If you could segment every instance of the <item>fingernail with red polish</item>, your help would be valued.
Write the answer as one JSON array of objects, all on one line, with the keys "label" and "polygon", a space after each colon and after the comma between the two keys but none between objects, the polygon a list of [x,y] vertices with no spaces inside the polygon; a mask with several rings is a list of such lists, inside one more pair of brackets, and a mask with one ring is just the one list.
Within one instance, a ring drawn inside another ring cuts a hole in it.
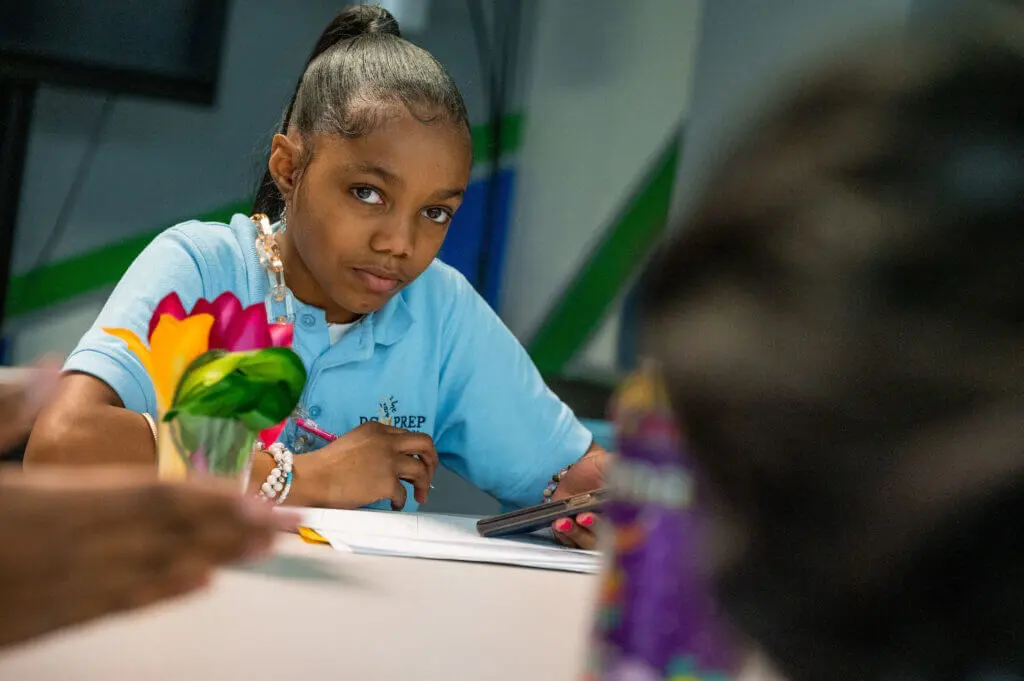
[{"label": "fingernail with red polish", "polygon": [[567,518],[559,519],[555,524],[556,531],[563,532],[569,532],[572,528],[572,521]]},{"label": "fingernail with red polish", "polygon": [[592,514],[586,513],[588,514],[582,514],[577,517],[577,522],[581,525],[588,527],[592,526],[595,521],[595,516]]}]

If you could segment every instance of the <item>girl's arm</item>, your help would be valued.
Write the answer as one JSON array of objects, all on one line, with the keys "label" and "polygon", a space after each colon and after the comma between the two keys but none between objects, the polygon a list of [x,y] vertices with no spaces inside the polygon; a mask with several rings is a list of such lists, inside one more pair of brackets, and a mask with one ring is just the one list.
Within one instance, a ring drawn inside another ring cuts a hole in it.
[{"label": "girl's arm", "polygon": [[452,304],[447,318],[443,320],[443,350],[435,444],[447,467],[510,507],[525,507],[541,502],[544,489],[554,474],[583,457],[592,447],[594,439],[565,404],[546,385],[526,351],[490,307],[461,275],[444,271],[448,279],[446,295]]},{"label": "girl's arm", "polygon": [[62,377],[54,400],[40,414],[33,429],[25,457],[25,465],[46,464],[145,463],[155,463],[156,452],[151,429],[142,415],[124,408],[116,392],[104,382],[88,374],[72,373]]},{"label": "girl's arm", "polygon": [[[39,416],[26,452],[26,463],[155,463],[156,452],[151,429],[142,413],[157,414],[156,395],[145,367],[120,339],[106,332],[104,328],[127,328],[145,339],[150,318],[160,299],[175,291],[187,308],[209,291],[244,290],[245,273],[231,229],[199,223],[187,223],[165,231],[147,247],[125,273],[93,325],[68,358],[55,400]],[[218,263],[220,267],[209,267],[210,262]]]},{"label": "girl's arm", "polygon": [[[106,463],[153,464],[156,460],[156,449],[150,427],[142,415],[124,408],[116,392],[101,380],[86,374],[70,373],[61,379],[56,398],[41,413],[37,419],[25,455],[25,466],[53,464],[91,464]],[[257,454],[254,459],[249,488],[254,494],[269,474],[274,460],[266,454]]]}]

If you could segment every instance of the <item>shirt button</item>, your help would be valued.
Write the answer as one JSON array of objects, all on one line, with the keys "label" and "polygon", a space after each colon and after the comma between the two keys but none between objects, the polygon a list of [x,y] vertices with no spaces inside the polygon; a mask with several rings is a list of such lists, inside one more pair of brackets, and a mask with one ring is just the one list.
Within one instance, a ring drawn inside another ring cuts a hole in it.
[{"label": "shirt button", "polygon": [[312,418],[315,419],[320,417],[322,413],[322,409],[318,406],[313,406],[309,409],[309,413]]},{"label": "shirt button", "polygon": [[301,320],[302,325],[308,328],[312,327],[315,322],[313,315],[307,313],[302,315]]}]

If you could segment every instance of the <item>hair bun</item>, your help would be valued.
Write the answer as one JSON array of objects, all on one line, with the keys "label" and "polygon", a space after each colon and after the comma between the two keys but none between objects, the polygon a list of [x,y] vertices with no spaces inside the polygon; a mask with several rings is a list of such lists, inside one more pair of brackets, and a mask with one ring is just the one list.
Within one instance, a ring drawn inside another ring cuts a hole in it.
[{"label": "hair bun", "polygon": [[396,19],[388,10],[376,5],[356,5],[340,12],[328,28],[334,42],[338,42],[363,35],[385,34],[401,37],[399,25]]}]

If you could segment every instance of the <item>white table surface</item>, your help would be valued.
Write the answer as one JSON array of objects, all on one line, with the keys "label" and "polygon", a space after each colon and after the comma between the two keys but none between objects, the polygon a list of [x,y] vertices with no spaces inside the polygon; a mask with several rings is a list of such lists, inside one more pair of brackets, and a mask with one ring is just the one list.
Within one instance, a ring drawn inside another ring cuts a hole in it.
[{"label": "white table surface", "polygon": [[375,680],[446,681],[462,678],[478,681],[574,681],[579,678],[598,580],[593,576],[518,568],[341,554],[325,546],[307,545],[294,536],[282,536],[277,552],[284,557],[303,556],[323,561],[346,579],[337,583],[292,580],[270,575],[225,570],[207,591],[173,603],[79,627],[0,654],[0,679],[30,679],[34,681],[183,680],[192,681]]},{"label": "white table surface", "polygon": [[340,554],[325,546],[307,545],[295,536],[283,536],[278,545],[279,554],[304,555],[329,561],[348,579],[346,583],[299,582],[278,577],[231,571],[222,572],[208,591],[174,603],[80,627],[0,654],[0,679],[91,681],[129,679],[135,681],[192,681],[375,680],[447,681],[458,678],[501,681],[575,679],[585,648],[596,578],[586,575],[496,566]]}]

